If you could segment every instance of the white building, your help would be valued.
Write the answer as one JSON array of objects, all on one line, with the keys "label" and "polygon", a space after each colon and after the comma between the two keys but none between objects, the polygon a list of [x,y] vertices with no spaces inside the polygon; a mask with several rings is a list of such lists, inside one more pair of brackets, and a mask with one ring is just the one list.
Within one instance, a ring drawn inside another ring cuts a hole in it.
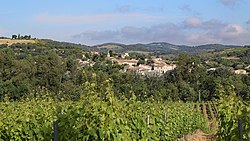
[{"label": "white building", "polygon": [[240,69],[238,70],[233,71],[237,74],[248,74],[246,70]]},{"label": "white building", "polygon": [[129,57],[129,54],[127,53],[122,53],[121,56],[121,58]]}]

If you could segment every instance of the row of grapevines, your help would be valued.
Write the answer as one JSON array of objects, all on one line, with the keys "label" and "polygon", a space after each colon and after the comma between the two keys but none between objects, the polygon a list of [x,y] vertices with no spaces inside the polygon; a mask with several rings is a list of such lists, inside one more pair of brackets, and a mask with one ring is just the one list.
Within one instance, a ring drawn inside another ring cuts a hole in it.
[{"label": "row of grapevines", "polygon": [[30,100],[32,101],[20,102],[4,102],[0,104],[0,139],[1,141],[22,140],[51,140],[51,138],[53,134],[53,121],[56,120],[56,106],[53,101],[38,101]]},{"label": "row of grapevines", "polygon": [[[233,141],[237,140],[242,141],[249,141],[250,139],[250,106],[239,98],[234,91],[233,88],[229,87],[227,91],[228,92],[222,91],[220,92],[221,96],[221,98],[218,102],[218,115],[220,123],[219,122],[218,140],[222,140]],[[241,126],[240,128],[239,122],[241,122]]]},{"label": "row of grapevines", "polygon": [[206,130],[207,128],[204,118],[201,114],[193,110],[192,105],[179,102],[175,103],[169,103],[157,102],[152,100],[143,102],[137,101],[135,96],[129,100],[117,100],[114,96],[112,89],[108,87],[104,97],[100,97],[96,95],[92,84],[87,84],[88,90],[89,90],[82,100],[75,102],[70,101],[58,102],[50,100],[44,101],[31,100],[22,102],[7,102],[1,103],[0,114],[0,136],[1,140],[52,140],[53,134],[53,121],[57,120],[59,124],[59,140],[108,140],[123,141],[132,140],[174,140],[192,132],[198,129]]}]

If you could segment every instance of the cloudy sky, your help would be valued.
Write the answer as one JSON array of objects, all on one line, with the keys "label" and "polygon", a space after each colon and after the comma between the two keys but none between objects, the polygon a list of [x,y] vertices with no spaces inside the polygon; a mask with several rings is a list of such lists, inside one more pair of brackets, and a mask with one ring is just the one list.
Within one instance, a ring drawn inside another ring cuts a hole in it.
[{"label": "cloudy sky", "polygon": [[198,45],[202,44],[215,43],[241,45],[250,44],[250,0],[159,0],[42,0],[38,1],[34,0],[9,0],[7,1],[1,1],[0,16],[0,36],[10,36],[13,34],[28,34],[40,38],[48,38],[61,41],[66,41],[91,45],[112,42],[129,44],[134,43],[165,42],[176,44]]}]

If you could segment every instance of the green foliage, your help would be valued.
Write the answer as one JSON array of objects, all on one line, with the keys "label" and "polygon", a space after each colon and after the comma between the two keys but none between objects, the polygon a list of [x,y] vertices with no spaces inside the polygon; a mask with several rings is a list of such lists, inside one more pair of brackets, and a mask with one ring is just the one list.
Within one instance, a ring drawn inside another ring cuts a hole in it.
[{"label": "green foliage", "polygon": [[[118,100],[114,97],[114,93],[109,81],[105,81],[106,91],[102,94],[98,94],[96,84],[87,82],[84,84],[85,92],[79,102],[73,102],[67,101],[63,102],[59,102],[51,100],[44,100],[38,99],[19,102],[4,102],[0,103],[1,107],[0,114],[0,138],[3,140],[51,140],[53,133],[53,121],[58,119],[59,125],[59,136],[60,140],[115,140],[119,141],[134,140],[173,140],[195,131],[197,129],[207,130],[205,120],[201,114],[193,110],[189,104],[179,103],[165,103],[153,101],[147,101],[143,102],[137,101],[135,96],[133,94],[131,99]],[[99,96],[104,95],[104,97]]]},{"label": "green foliage", "polygon": [[18,141],[29,140],[51,140],[51,136],[53,135],[53,121],[56,120],[56,115],[55,117],[56,109],[55,104],[51,101],[44,101],[30,100],[32,101],[14,102],[2,102],[1,104],[0,111],[1,115],[0,120],[0,140]]},{"label": "green foliage", "polygon": [[[250,122],[249,124],[250,118],[250,109],[249,105],[244,104],[241,98],[238,97],[234,91],[234,87],[230,86],[225,89],[219,85],[218,88],[218,92],[220,96],[220,99],[218,103],[218,111],[220,124],[219,127],[218,136],[218,140],[237,141],[235,140],[249,141],[250,139]],[[242,123],[243,136],[242,140],[239,133],[238,125],[238,122],[240,119]]]},{"label": "green foliage", "polygon": [[140,59],[137,64],[138,65],[145,64],[145,60]]},{"label": "green foliage", "polygon": [[[130,98],[132,93],[136,95],[138,99],[144,101],[149,98],[153,98],[158,100],[191,101],[207,101],[218,98],[215,92],[217,84],[226,85],[223,83],[228,83],[235,86],[237,95],[241,96],[245,100],[250,99],[250,87],[249,76],[245,75],[234,75],[228,68],[224,67],[217,68],[215,71],[206,71],[209,67],[202,58],[195,56],[191,56],[187,54],[181,54],[176,58],[177,68],[164,74],[161,77],[152,75],[141,76],[131,72],[124,72],[124,66],[106,59],[105,53],[95,54],[80,50],[81,46],[73,44],[56,42],[45,40],[38,40],[36,44],[14,44],[8,47],[4,47],[0,49],[0,102],[6,94],[13,100],[19,100],[29,95],[30,92],[35,91],[37,94],[41,89],[45,88],[57,98],[64,98],[70,100],[78,100],[82,91],[81,85],[88,80],[91,84],[95,80],[98,84],[98,92],[105,92],[105,86],[101,84],[104,80],[110,79],[113,82],[114,94],[118,99],[122,99],[123,97]],[[144,63],[145,58],[150,58],[144,55],[134,54],[133,57],[141,60],[139,63]],[[249,52],[247,48],[244,52],[237,55],[244,58],[249,58]],[[154,66],[153,59],[148,59],[147,64]],[[91,64],[89,65],[81,64],[82,59]],[[91,75],[96,73],[96,79]],[[151,44],[150,46],[155,46],[159,44]],[[83,76],[82,71],[84,71],[86,76]]]},{"label": "green foliage", "polygon": [[82,80],[82,73],[79,67],[78,62],[75,61],[77,57],[71,56],[67,56],[67,58],[63,58],[63,53],[61,56],[57,55],[64,51],[58,52],[55,50],[48,49],[44,49],[45,54],[42,53],[38,55],[34,52],[39,52],[36,45],[31,46],[30,44],[24,45],[14,45],[14,50],[12,47],[5,49],[0,49],[0,102],[6,94],[10,99],[15,100],[19,100],[27,96],[30,92],[35,91],[37,92],[44,88],[45,88],[55,95],[55,97],[63,97],[69,99],[75,100],[79,98],[79,94],[81,90],[79,86],[83,83]]}]

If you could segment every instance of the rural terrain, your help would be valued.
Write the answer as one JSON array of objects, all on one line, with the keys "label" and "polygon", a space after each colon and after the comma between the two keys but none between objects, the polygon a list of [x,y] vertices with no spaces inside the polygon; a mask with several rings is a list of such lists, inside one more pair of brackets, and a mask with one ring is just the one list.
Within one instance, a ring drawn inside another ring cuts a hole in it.
[{"label": "rural terrain", "polygon": [[26,39],[19,40],[5,39],[0,39],[0,44],[5,44],[10,45],[19,43],[20,44],[34,43],[37,41],[33,40],[24,40]]},{"label": "rural terrain", "polygon": [[136,44],[128,45],[113,43],[91,46],[64,42],[60,42],[47,39],[5,39],[0,39],[0,140],[50,140],[58,138],[60,140],[115,140],[119,141],[134,140],[183,140],[194,141],[202,140],[206,141],[213,140],[237,140],[248,141],[250,137],[250,108],[249,104],[250,94],[250,46],[242,46],[211,44],[197,46],[175,45],[163,42],[144,44]]}]

